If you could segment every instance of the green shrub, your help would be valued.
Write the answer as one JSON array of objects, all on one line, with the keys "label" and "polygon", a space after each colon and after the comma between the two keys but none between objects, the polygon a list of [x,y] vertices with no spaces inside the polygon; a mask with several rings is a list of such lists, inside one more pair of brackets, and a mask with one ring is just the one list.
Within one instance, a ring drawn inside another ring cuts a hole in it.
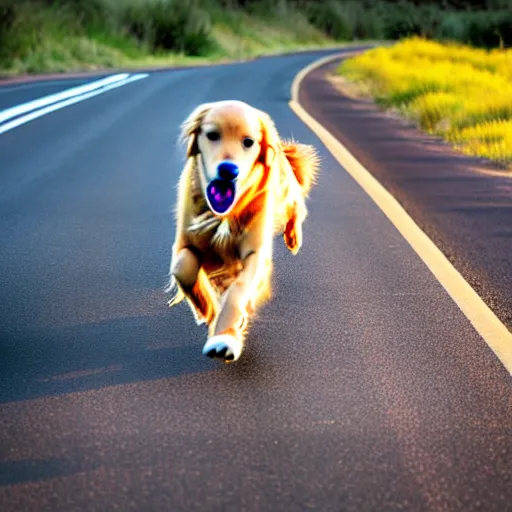
[{"label": "green shrub", "polygon": [[16,22],[17,16],[16,8],[12,5],[0,5],[0,62],[6,59],[14,52],[16,52],[16,47],[17,41],[13,41],[12,37],[13,27]]},{"label": "green shrub", "polygon": [[17,59],[22,59],[36,49],[41,46],[48,34],[60,34],[64,38],[65,31],[76,30],[76,23],[65,9],[55,7],[51,9],[40,8],[29,1],[18,1],[12,0],[4,3],[0,6],[0,63],[5,65]]},{"label": "green shrub", "polygon": [[443,41],[454,41],[467,42],[467,25],[468,25],[463,13],[451,12],[445,15],[441,21],[436,32],[436,37]]},{"label": "green shrub", "polygon": [[359,4],[355,4],[359,6],[358,13],[356,17],[353,32],[353,37],[356,39],[374,39],[376,40],[384,38],[385,30],[384,24],[382,19],[375,8],[364,10]]},{"label": "green shrub", "polygon": [[242,6],[248,14],[252,14],[262,18],[281,18],[287,16],[290,11],[295,10],[295,6],[290,3],[286,0],[255,0],[257,1],[246,3],[248,4]]},{"label": "green shrub", "polygon": [[477,46],[490,48],[500,46],[506,46],[510,47],[512,44],[512,11],[500,11],[502,12],[474,13],[466,14],[466,21],[467,25],[466,34],[466,42],[472,45]]},{"label": "green shrub", "polygon": [[392,40],[396,40],[414,36],[420,36],[430,38],[434,37],[436,31],[444,16],[443,11],[438,7],[434,5],[422,5],[418,6],[405,0],[401,0],[397,3],[391,4],[383,2],[379,3],[377,7],[378,17],[382,20],[384,33],[385,37]]},{"label": "green shrub", "polygon": [[173,51],[195,56],[207,53],[212,47],[212,41],[210,37],[211,23],[207,12],[202,9],[196,2],[185,3],[179,0],[158,0],[150,3],[134,3],[125,7],[122,13],[123,25],[129,34],[148,47],[151,52],[166,51]]},{"label": "green shrub", "polygon": [[391,5],[383,2],[377,5],[377,12],[383,23],[385,37],[392,40],[395,40],[421,34],[421,25],[418,13],[418,9],[412,4],[401,0],[399,3]]},{"label": "green shrub", "polygon": [[53,6],[59,6],[69,12],[80,28],[84,30],[101,27],[112,27],[115,21],[114,19],[115,13],[112,4],[104,0],[56,0],[48,2]]},{"label": "green shrub", "polygon": [[506,11],[465,12],[454,12],[445,17],[440,25],[436,35],[439,39],[444,40],[459,41],[477,47],[489,48],[498,47],[512,47],[512,10]]},{"label": "green shrub", "polygon": [[324,2],[312,2],[306,5],[306,15],[312,24],[323,31],[329,36],[335,39],[342,40],[348,40],[352,39],[353,33],[353,28],[346,9],[343,3],[335,0],[328,0]]}]

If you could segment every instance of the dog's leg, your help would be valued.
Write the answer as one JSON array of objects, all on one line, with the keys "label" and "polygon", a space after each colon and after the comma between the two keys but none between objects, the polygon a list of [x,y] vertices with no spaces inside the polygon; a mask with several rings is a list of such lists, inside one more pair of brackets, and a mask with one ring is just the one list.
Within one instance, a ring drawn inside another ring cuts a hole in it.
[{"label": "dog's leg", "polygon": [[189,304],[198,324],[205,323],[209,325],[215,317],[218,309],[216,294],[206,274],[200,265],[200,261],[197,255],[193,251],[188,248],[183,248],[176,253],[171,266],[171,274],[180,290]]},{"label": "dog's leg", "polygon": [[198,324],[205,323],[209,325],[215,317],[218,307],[217,296],[206,274],[202,268],[199,256],[191,249],[187,231],[193,220],[193,190],[192,185],[194,177],[194,160],[189,158],[180,178],[178,189],[176,213],[176,233],[172,253],[170,269],[171,279],[167,291],[175,291],[174,297],[168,302],[171,307],[185,298]]},{"label": "dog's leg", "polygon": [[297,216],[293,215],[287,222],[285,229],[283,234],[286,245],[292,254],[296,255],[299,251],[302,245],[302,241],[303,237],[302,232],[302,223],[298,220]]},{"label": "dog's leg", "polygon": [[303,200],[295,202],[288,217],[287,223],[286,223],[283,235],[285,243],[292,254],[296,255],[302,246],[303,236],[302,226],[305,219],[307,211]]},{"label": "dog's leg", "polygon": [[229,287],[224,294],[221,307],[216,320],[210,331],[210,336],[203,349],[203,354],[209,357],[222,359],[227,363],[238,359],[242,352],[245,332],[249,315],[253,313],[256,307],[268,297],[270,286],[271,262],[273,239],[273,203],[268,201],[254,219],[244,238],[239,244],[239,252],[242,264],[242,269],[235,280]]},{"label": "dog's leg", "polygon": [[256,307],[259,296],[268,288],[267,280],[270,273],[270,261],[263,259],[259,253],[251,253],[244,259],[243,268],[236,280],[225,292],[220,310],[215,324],[211,332],[211,336],[207,341],[203,349],[203,354],[209,357],[222,359],[226,362],[230,362],[239,358],[243,349],[244,333],[248,320],[249,313],[253,313]]}]

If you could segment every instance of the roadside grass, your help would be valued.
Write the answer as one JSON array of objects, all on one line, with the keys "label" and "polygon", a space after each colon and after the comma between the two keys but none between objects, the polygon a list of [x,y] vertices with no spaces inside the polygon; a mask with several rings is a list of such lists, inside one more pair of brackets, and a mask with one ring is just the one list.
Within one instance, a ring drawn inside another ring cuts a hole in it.
[{"label": "roadside grass", "polygon": [[77,71],[111,68],[139,68],[219,62],[314,48],[335,48],[360,41],[371,42],[396,40],[415,35],[441,40],[450,39],[481,47],[512,46],[512,11],[508,7],[511,0],[486,0],[470,11],[463,6],[451,7],[443,0],[433,0],[428,6],[409,0],[321,0],[29,0],[0,0],[0,75],[14,75],[30,73]]},{"label": "roadside grass", "polygon": [[289,8],[285,13],[267,9],[252,13],[239,9],[221,9],[215,0],[183,2],[179,0],[90,0],[79,0],[75,3],[52,5],[35,0],[15,0],[4,13],[0,6],[0,17],[11,20],[3,30],[0,25],[0,75],[7,76],[31,73],[52,73],[114,68],[137,68],[216,63],[236,59],[242,59],[285,52],[320,48],[341,47],[343,43],[332,38],[310,24],[306,17],[297,10]]},{"label": "roadside grass", "polygon": [[329,46],[336,46],[340,44],[312,26],[302,14],[294,10],[290,10],[285,16],[272,15],[263,13],[257,15],[238,10],[224,12],[214,12],[212,17],[213,25],[212,33],[220,56],[230,58],[244,58],[302,49],[321,48]]},{"label": "roadside grass", "polygon": [[338,69],[339,74],[385,108],[397,110],[403,116],[414,121],[428,133],[439,135],[465,154],[487,158],[512,169],[512,50],[487,50],[471,48],[457,43],[439,43],[415,37],[398,43],[392,47],[373,49],[343,62]]}]

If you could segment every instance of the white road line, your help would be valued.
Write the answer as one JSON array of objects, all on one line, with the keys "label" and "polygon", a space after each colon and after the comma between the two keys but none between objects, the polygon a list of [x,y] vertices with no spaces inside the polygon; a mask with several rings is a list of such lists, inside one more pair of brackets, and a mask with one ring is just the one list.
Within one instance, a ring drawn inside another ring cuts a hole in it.
[{"label": "white road line", "polygon": [[66,99],[72,97],[87,93],[91,91],[128,78],[129,74],[127,72],[122,74],[118,74],[102,79],[83,85],[75,87],[34,100],[0,111],[0,123],[26,113]]},{"label": "white road line", "polygon": [[0,125],[0,134],[2,134],[24,124],[55,111],[104,93],[115,88],[117,88],[138,80],[143,79],[149,76],[148,74],[135,74],[121,81],[116,82],[96,90],[59,102],[26,115],[15,119],[7,123]]}]

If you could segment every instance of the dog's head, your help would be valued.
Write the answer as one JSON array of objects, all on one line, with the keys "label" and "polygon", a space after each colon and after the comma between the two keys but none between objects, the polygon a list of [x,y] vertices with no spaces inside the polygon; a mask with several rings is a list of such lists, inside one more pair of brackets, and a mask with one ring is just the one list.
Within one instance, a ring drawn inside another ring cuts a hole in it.
[{"label": "dog's head", "polygon": [[201,183],[204,195],[212,211],[218,215],[225,215],[233,209],[244,192],[254,185],[256,180],[263,180],[275,156],[280,140],[274,124],[267,114],[241,101],[221,101],[198,106],[183,123],[181,137],[187,144],[187,158],[199,156]]}]

